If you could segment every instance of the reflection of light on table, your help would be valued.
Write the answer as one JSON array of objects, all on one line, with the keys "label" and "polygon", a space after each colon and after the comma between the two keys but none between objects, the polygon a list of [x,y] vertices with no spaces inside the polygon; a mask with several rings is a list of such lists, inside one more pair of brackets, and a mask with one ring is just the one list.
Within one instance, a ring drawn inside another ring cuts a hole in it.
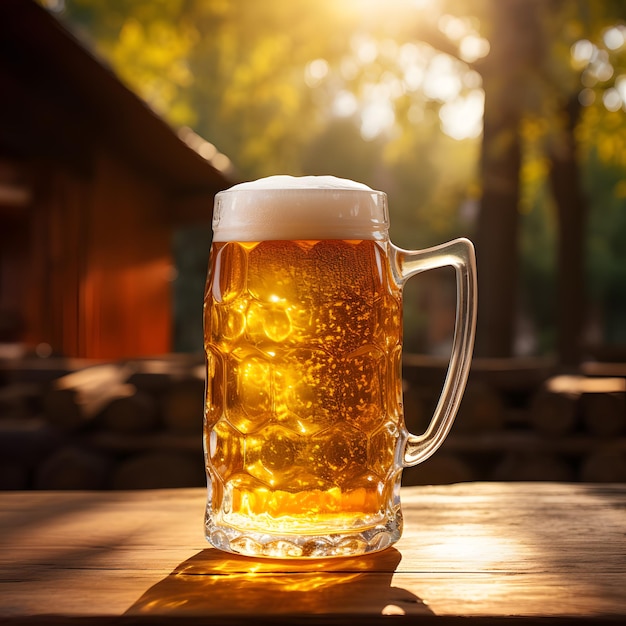
[{"label": "reflection of light on table", "polygon": [[[485,573],[511,568],[511,564],[520,560],[520,554],[525,547],[513,538],[489,533],[490,527],[477,528],[475,524],[464,524],[461,519],[459,524],[444,525],[438,529],[438,536],[444,540],[420,547],[421,556],[430,563],[440,563],[443,570],[445,563],[453,562],[455,572],[478,572]],[[510,590],[505,578],[492,579],[489,585],[484,585],[483,581],[475,578],[454,575],[450,580],[450,593],[459,600],[470,601],[496,600],[498,596],[505,596]]]},{"label": "reflection of light on table", "polygon": [[499,570],[517,559],[520,551],[519,541],[510,537],[489,534],[489,527],[477,529],[475,524],[464,524],[461,519],[458,524],[451,524],[440,527],[437,534],[440,539],[435,543],[420,546],[420,553],[432,563],[443,563],[451,561],[455,561],[455,569],[467,569],[467,571],[480,571]]},{"label": "reflection of light on table", "polygon": [[548,483],[519,483],[507,486],[506,494],[494,483],[468,483],[449,486],[445,491],[433,486],[403,493],[403,508],[407,521],[404,535],[397,546],[403,557],[391,584],[419,595],[436,615],[450,615],[450,605],[455,605],[454,614],[473,615],[485,614],[485,605],[493,615],[540,615],[545,616],[613,614],[616,606],[624,602],[622,577],[626,571],[624,551],[618,551],[626,531],[626,518],[623,507],[606,505],[624,487],[596,486]]},{"label": "reflection of light on table", "polygon": [[406,533],[396,547],[377,554],[349,559],[284,561],[238,557],[205,547],[198,515],[202,510],[207,493],[200,489],[73,493],[48,492],[0,493],[0,540],[2,555],[0,579],[11,582],[11,593],[0,594],[0,618],[32,616],[41,623],[43,612],[64,617],[119,616],[160,621],[158,616],[197,616],[207,623],[271,623],[298,622],[302,614],[328,615],[330,623],[368,623],[383,614],[458,616],[460,624],[471,616],[509,620],[511,616],[559,617],[558,624],[595,617],[604,625],[609,615],[622,624],[626,615],[626,485],[531,483],[470,483],[464,484],[402,489]]}]

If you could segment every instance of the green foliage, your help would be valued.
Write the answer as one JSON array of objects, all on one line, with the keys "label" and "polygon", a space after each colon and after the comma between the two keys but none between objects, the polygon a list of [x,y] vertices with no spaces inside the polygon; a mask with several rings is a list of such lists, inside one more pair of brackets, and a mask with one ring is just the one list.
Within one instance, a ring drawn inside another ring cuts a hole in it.
[{"label": "green foliage", "polygon": [[539,344],[542,352],[551,351],[554,338],[554,292],[556,281],[555,249],[557,244],[554,203],[547,182],[551,165],[546,155],[563,150],[567,137],[568,118],[563,114],[572,100],[578,99],[584,107],[574,130],[582,180],[572,180],[570,184],[579,186],[588,206],[588,223],[585,248],[591,314],[602,333],[601,341],[612,343],[626,341],[626,335],[617,321],[626,311],[626,296],[622,242],[626,233],[624,218],[626,199],[621,193],[621,182],[626,176],[626,119],[624,115],[626,90],[626,53],[624,19],[626,15],[626,5],[622,2],[581,0],[565,2],[540,2],[534,6],[541,14],[541,32],[545,48],[532,75],[522,84],[527,94],[517,94],[516,98],[524,99],[524,119],[520,130],[524,145],[524,163],[521,171],[522,277],[522,305],[538,330]]},{"label": "green foliage", "polygon": [[[415,41],[413,34],[417,28],[425,39],[441,43],[445,39],[436,28],[437,13],[408,11],[409,3],[398,0],[390,4],[395,10],[378,11],[374,2],[365,13],[357,2],[338,3],[331,0],[267,0],[261,3],[251,0],[110,1],[96,0],[66,0],[65,21],[90,34],[94,46],[108,59],[121,77],[175,126],[190,125],[232,159],[244,180],[272,174],[334,173],[368,183],[388,191],[396,230],[407,247],[437,242],[459,231],[457,212],[469,189],[476,189],[475,161],[479,146],[479,135],[457,142],[441,133],[438,112],[445,101],[437,94],[429,96],[418,86],[406,88],[407,71],[423,72],[442,55],[432,45]],[[384,104],[389,106],[391,118],[377,130],[364,132],[363,118]],[[351,93],[357,105],[353,112],[336,112],[338,97]],[[460,97],[481,86],[468,87],[461,81],[469,66],[454,59],[460,85]]]},{"label": "green foliage", "polygon": [[592,150],[588,156],[585,175],[585,187],[591,200],[590,209],[588,248],[588,270],[594,316],[604,329],[607,340],[611,343],[626,344],[626,327],[623,322],[626,316],[626,250],[624,243],[626,236],[626,171],[617,164],[607,166],[600,154],[600,150]]},{"label": "green foliage", "polygon": [[[487,43],[500,35],[495,26],[497,13],[521,7],[518,27],[512,32],[508,58],[486,59],[497,67],[491,88],[498,89],[498,78],[511,73],[517,78],[499,102],[522,111],[521,133],[524,149],[520,198],[523,306],[539,331],[541,350],[550,350],[553,327],[555,216],[547,181],[550,164],[545,155],[565,139],[564,103],[579,94],[584,110],[575,130],[590,210],[588,244],[593,307],[608,321],[610,310],[626,311],[623,240],[626,233],[626,127],[623,102],[626,98],[626,47],[618,38],[625,34],[626,4],[621,0],[527,0],[526,4],[507,0],[390,0],[386,2],[347,0],[66,0],[62,19],[92,43],[131,87],[175,126],[190,125],[231,158],[243,180],[278,173],[330,173],[359,180],[389,193],[394,241],[404,247],[419,247],[473,231],[472,214],[480,197],[482,181],[477,177],[481,146],[480,126],[468,132],[482,93]],[[606,323],[608,340],[622,339],[610,321]]]},{"label": "green foliage", "polygon": [[199,34],[185,14],[186,1],[182,0],[155,0],[148,2],[144,0],[131,3],[121,0],[72,0],[65,3],[65,12],[60,16],[71,25],[78,35],[96,49],[97,53],[111,64],[120,78],[135,90],[153,108],[166,116],[174,125],[193,124],[197,121],[197,115],[190,105],[186,90],[194,82],[187,62],[197,43]]}]

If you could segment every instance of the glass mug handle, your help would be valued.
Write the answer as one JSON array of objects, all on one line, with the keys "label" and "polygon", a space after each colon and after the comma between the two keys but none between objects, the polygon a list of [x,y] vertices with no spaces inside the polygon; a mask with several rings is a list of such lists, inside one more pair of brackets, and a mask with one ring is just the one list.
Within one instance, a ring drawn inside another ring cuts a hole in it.
[{"label": "glass mug handle", "polygon": [[401,286],[408,278],[427,270],[448,266],[452,266],[456,274],[457,300],[455,328],[450,362],[441,394],[430,423],[426,431],[421,435],[408,434],[403,457],[403,467],[411,467],[428,459],[443,443],[451,428],[460,404],[469,373],[475,333],[477,302],[476,263],[473,245],[468,239],[460,238],[437,246],[419,251],[407,251],[392,245],[392,254],[391,258],[398,282]]}]

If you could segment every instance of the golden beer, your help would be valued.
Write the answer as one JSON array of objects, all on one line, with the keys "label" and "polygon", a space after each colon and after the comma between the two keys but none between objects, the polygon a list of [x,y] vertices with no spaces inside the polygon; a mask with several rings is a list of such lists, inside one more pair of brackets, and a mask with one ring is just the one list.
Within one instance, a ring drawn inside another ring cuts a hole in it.
[{"label": "golden beer", "polygon": [[[206,515],[206,536],[215,547],[244,554],[279,557],[346,556],[382,549],[399,539],[402,526],[399,491],[402,467],[414,462],[404,459],[411,437],[404,428],[401,387],[401,282],[409,274],[398,265],[398,251],[387,239],[386,205],[364,186],[341,188],[341,193],[294,190],[257,189],[223,192],[225,207],[216,202],[215,232],[204,303],[204,327],[207,374],[204,445],[209,491]],[[420,460],[441,443],[426,452],[414,449]]]},{"label": "golden beer", "polygon": [[209,372],[205,432],[208,467],[213,479],[212,514],[223,523],[252,531],[323,533],[346,528],[363,530],[382,522],[393,498],[395,464],[402,414],[398,372],[401,340],[400,293],[389,274],[385,249],[378,241],[314,241],[220,242],[213,247],[210,276],[205,302],[205,326]]}]

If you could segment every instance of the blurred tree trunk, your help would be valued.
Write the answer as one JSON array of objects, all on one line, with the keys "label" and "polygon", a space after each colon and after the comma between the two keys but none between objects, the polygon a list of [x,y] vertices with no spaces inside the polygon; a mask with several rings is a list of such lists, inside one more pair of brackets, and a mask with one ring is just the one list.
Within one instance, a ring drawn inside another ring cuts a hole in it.
[{"label": "blurred tree trunk", "polygon": [[[526,95],[533,87],[529,77],[543,73],[549,45],[541,21],[551,11],[557,11],[559,3],[548,6],[534,0],[493,0],[494,31],[490,39],[491,50],[481,69],[485,94],[484,128],[481,165],[483,193],[476,235],[479,284],[479,310],[476,355],[491,357],[508,357],[514,354],[519,268],[519,202],[521,155],[520,123],[528,108]],[[587,205],[581,186],[574,131],[581,115],[577,91],[564,102],[561,112],[562,127],[552,134],[546,155],[550,161],[550,186],[557,210],[558,239],[555,302],[557,338],[556,349],[559,364],[566,368],[576,367],[582,356],[586,303],[585,272],[585,231],[587,219]]]},{"label": "blurred tree trunk", "polygon": [[521,158],[521,144],[519,129],[525,102],[525,88],[529,69],[537,66],[541,58],[542,50],[537,8],[534,0],[494,0],[491,5],[493,13],[493,31],[490,38],[491,50],[480,67],[485,95],[484,127],[481,164],[483,191],[476,235],[479,299],[476,351],[477,356],[507,357],[513,354],[519,273],[518,210]]},{"label": "blurred tree trunk", "polygon": [[506,91],[505,84],[500,85],[498,89],[490,88],[490,82],[507,81],[484,74],[485,104],[483,143],[481,158],[481,177],[484,184],[476,236],[479,294],[479,306],[476,351],[478,356],[501,357],[510,356],[513,344],[518,276],[518,216],[519,176],[521,161],[520,137],[517,130],[519,122],[519,112],[504,105],[502,94],[496,91]]},{"label": "blurred tree trunk", "polygon": [[586,200],[580,184],[580,176],[574,132],[580,116],[580,105],[577,94],[573,94],[563,111],[564,127],[549,147],[549,157],[551,162],[550,183],[557,210],[558,235],[557,250],[557,280],[556,297],[557,352],[560,365],[567,367],[577,366],[582,356],[584,324],[586,320],[585,258],[585,233],[588,213]]}]

